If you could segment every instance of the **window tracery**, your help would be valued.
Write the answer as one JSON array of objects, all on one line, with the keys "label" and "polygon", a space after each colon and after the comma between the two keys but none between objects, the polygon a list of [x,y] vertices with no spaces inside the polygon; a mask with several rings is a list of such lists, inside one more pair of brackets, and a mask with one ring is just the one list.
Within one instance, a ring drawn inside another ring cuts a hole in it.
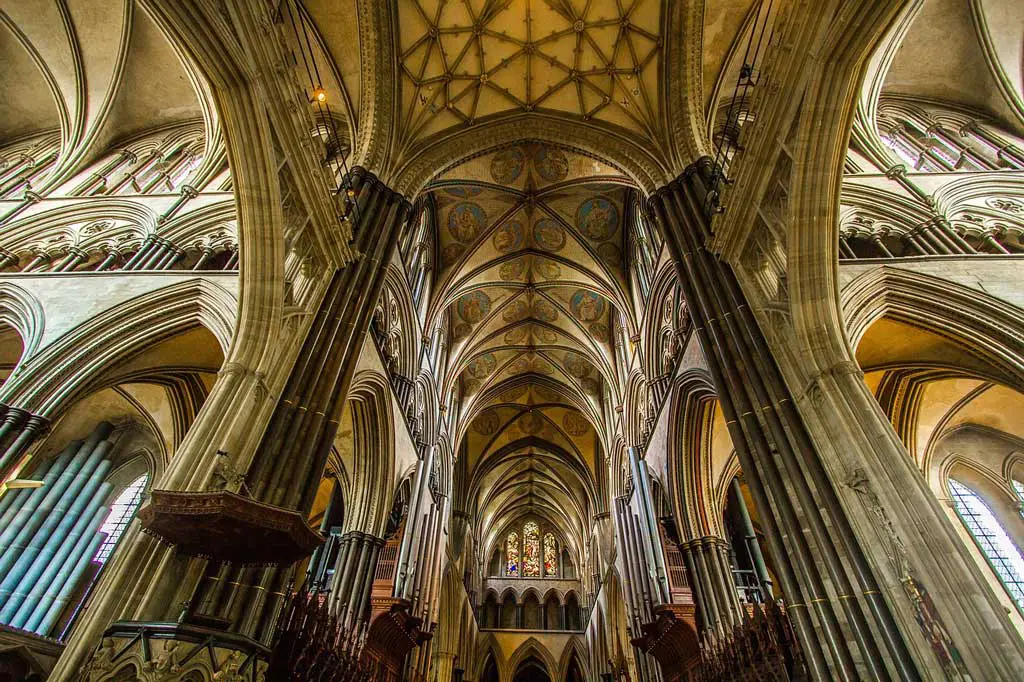
[{"label": "window tracery", "polygon": [[556,578],[564,571],[561,545],[554,532],[534,520],[528,520],[507,534],[504,544],[505,563],[502,573],[503,577],[546,578]]},{"label": "window tracery", "polygon": [[111,505],[110,510],[100,529],[106,536],[93,558],[96,563],[103,564],[108,560],[123,534],[133,519],[141,502],[142,494],[148,481],[148,474],[143,474],[127,486]]},{"label": "window tracery", "polygon": [[956,480],[950,478],[948,486],[958,515],[987,559],[1008,593],[1020,609],[1024,609],[1024,558],[1014,544],[982,498],[974,491]]}]

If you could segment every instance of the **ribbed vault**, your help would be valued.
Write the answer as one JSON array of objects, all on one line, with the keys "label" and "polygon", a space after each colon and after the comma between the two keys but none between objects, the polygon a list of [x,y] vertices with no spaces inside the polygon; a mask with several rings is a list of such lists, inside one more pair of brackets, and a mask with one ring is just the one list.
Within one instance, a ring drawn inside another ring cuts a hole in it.
[{"label": "ribbed vault", "polygon": [[621,393],[615,373],[615,336],[632,336],[636,327],[624,272],[625,226],[630,205],[630,184],[613,166],[576,151],[528,140],[469,160],[438,177],[428,188],[425,201],[436,228],[436,283],[427,323],[446,322],[450,338],[445,392],[455,390],[460,397],[458,432],[470,470],[471,496],[477,507],[482,546],[487,546],[499,529],[520,516],[535,514],[564,529],[574,552],[582,546],[595,494],[595,476],[604,452],[610,406]]}]

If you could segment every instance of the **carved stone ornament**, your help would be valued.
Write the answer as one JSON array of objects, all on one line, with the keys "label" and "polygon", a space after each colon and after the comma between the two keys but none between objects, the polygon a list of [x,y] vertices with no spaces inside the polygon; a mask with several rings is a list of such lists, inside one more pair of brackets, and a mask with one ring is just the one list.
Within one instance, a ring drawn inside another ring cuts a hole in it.
[{"label": "carved stone ornament", "polygon": [[952,682],[969,682],[971,678],[959,652],[952,639],[926,588],[915,575],[905,546],[863,469],[858,468],[848,474],[842,483],[860,495],[864,504],[878,522],[873,526],[883,543],[891,567],[899,579],[915,613],[916,619],[923,635],[940,664],[946,678]]},{"label": "carved stone ornament", "polygon": [[129,679],[147,682],[265,682],[268,650],[251,640],[209,629],[173,623],[144,623],[118,622],[111,626],[78,677],[79,682],[112,682]]}]

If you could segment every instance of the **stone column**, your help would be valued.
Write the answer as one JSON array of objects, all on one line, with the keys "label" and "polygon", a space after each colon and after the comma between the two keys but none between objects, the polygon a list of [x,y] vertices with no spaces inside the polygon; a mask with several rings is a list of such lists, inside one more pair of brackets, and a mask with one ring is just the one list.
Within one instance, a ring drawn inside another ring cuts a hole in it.
[{"label": "stone column", "polygon": [[48,260],[48,256],[44,253],[37,253],[33,259],[24,268],[21,272],[33,272],[37,268]]},{"label": "stone column", "polygon": [[[919,678],[904,641],[836,495],[774,359],[731,268],[706,247],[710,234],[710,219],[703,206],[713,162],[704,157],[652,198],[652,205],[673,257],[698,336],[714,380],[737,454],[769,540],[794,626],[802,643],[813,679],[860,678],[889,679],[892,673],[907,681]],[[865,610],[870,614],[874,627],[869,626]]]},{"label": "stone column", "polygon": [[[291,369],[275,401],[276,406],[260,413],[268,422],[249,463],[242,463],[246,488],[252,498],[266,504],[308,513],[339,425],[341,412],[375,303],[380,293],[409,203],[368,172],[356,167],[351,173],[358,190],[359,211],[353,215],[353,251],[361,257],[333,273]],[[142,564],[101,582],[90,606],[90,623],[73,641],[74,657],[58,664],[53,680],[67,680],[78,674],[89,656],[85,646],[95,647],[111,619],[177,621],[185,628],[198,623],[216,623],[229,636],[270,643],[280,609],[295,578],[296,565],[266,568],[188,559],[146,541],[133,545],[126,560],[137,557]],[[226,365],[204,411],[214,423],[198,422],[192,430],[206,428],[208,436],[235,443],[215,428],[245,429],[232,418],[239,413],[253,418],[254,397],[261,400],[266,390],[254,372]],[[349,623],[359,623],[361,600],[372,580],[378,539],[368,536],[362,540],[362,559],[353,543],[338,561],[355,562],[356,574],[344,603]],[[178,466],[163,477],[176,489],[200,490],[211,484],[189,475]],[[147,575],[147,585],[139,584],[139,575]]]},{"label": "stone column", "polygon": [[[352,172],[352,184],[356,188],[358,209],[355,215],[354,250],[363,257],[334,274],[246,476],[247,485],[254,498],[271,505],[305,511],[311,505],[338,428],[342,407],[354,372],[359,350],[369,327],[372,311],[383,287],[387,265],[392,255],[410,204],[369,173],[357,167]],[[291,569],[261,569],[210,565],[191,603],[190,616],[228,620],[233,630],[261,641],[268,641],[284,596],[279,591],[291,581]],[[371,551],[366,541],[359,541],[352,553],[365,567],[370,560]],[[354,603],[338,609],[344,614],[354,611]],[[226,575],[236,576],[224,581]]]},{"label": "stone column", "polygon": [[93,270],[97,272],[105,271],[112,266],[119,256],[118,252],[114,250],[111,250],[100,264]]},{"label": "stone column", "polygon": [[912,233],[906,233],[903,238],[904,242],[908,244],[920,255],[928,255],[934,252],[930,248],[926,248],[918,237]]},{"label": "stone column", "polygon": [[23,456],[31,445],[49,426],[49,420],[43,417],[29,413],[16,407],[9,407],[0,428],[0,439],[6,437],[10,438],[0,453],[0,481],[6,480],[16,469]]},{"label": "stone column", "polygon": [[843,235],[840,235],[839,240],[840,257],[843,258],[855,259],[857,258],[856,254],[849,245],[847,238]]},{"label": "stone column", "polygon": [[982,236],[982,241],[997,253],[1009,255],[1011,252],[1005,248],[1002,244],[997,241],[992,231],[987,231]]},{"label": "stone column", "polygon": [[202,270],[208,261],[213,257],[214,253],[213,249],[205,245],[201,250],[201,255],[195,264],[191,269],[195,271]]},{"label": "stone column", "polygon": [[972,134],[981,142],[995,153],[997,157],[1016,169],[1024,169],[1024,152],[986,127],[976,122],[971,121],[961,129],[960,134],[965,136]]},{"label": "stone column", "polygon": [[884,257],[893,258],[894,256],[890,251],[885,245],[880,235],[874,234],[876,235],[872,235],[870,240],[875,247],[882,253]]},{"label": "stone column", "polygon": [[151,234],[146,236],[145,240],[141,244],[134,254],[128,259],[122,267],[122,270],[135,270],[140,261],[147,258],[156,244],[156,237]]}]

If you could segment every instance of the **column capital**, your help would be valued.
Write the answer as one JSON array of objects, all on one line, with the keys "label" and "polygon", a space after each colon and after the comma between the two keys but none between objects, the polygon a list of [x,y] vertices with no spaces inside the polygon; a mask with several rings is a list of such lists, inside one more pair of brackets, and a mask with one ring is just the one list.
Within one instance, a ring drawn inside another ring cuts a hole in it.
[{"label": "column capital", "polygon": [[13,425],[18,425],[25,421],[28,417],[32,416],[30,412],[21,408],[12,406],[7,406],[2,421]]}]

